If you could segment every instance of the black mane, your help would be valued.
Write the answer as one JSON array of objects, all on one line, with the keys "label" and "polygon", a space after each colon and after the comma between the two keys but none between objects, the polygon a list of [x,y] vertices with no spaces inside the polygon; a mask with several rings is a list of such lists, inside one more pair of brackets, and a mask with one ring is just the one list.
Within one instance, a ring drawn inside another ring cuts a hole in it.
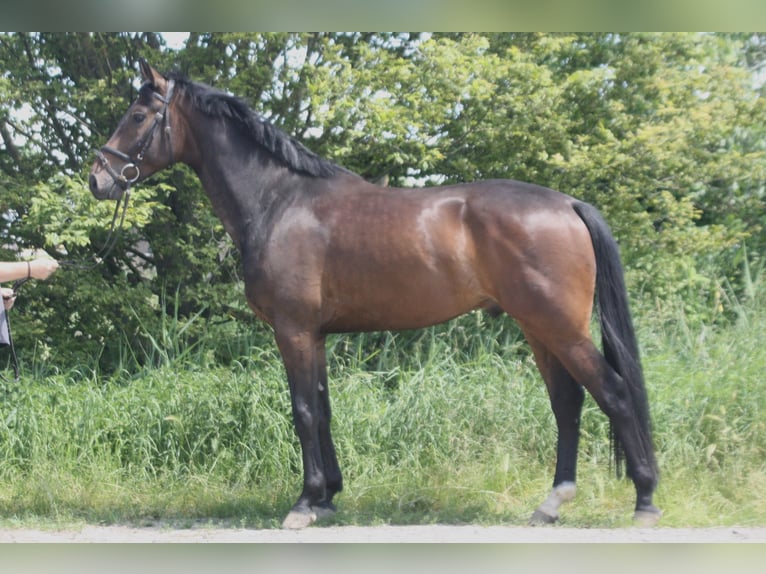
[{"label": "black mane", "polygon": [[172,74],[168,77],[176,82],[176,89],[180,89],[189,96],[194,108],[207,115],[241,124],[256,144],[265,148],[280,162],[295,171],[315,177],[327,178],[340,173],[350,173],[336,164],[317,155],[302,144],[253,111],[243,99],[225,93],[202,83],[194,82],[183,76]]}]

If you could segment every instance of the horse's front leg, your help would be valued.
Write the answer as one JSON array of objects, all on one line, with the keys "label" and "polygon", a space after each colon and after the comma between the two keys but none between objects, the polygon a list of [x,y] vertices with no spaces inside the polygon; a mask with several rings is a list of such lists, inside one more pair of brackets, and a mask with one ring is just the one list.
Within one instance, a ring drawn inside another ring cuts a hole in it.
[{"label": "horse's front leg", "polygon": [[310,332],[287,328],[275,330],[276,341],[285,364],[291,396],[292,411],[296,432],[301,443],[304,475],[303,490],[298,500],[289,513],[283,523],[284,528],[294,529],[307,527],[324,515],[332,513],[332,506],[328,498],[327,487],[319,430],[322,417],[319,390],[319,364],[316,350],[319,338]]},{"label": "horse's front leg", "polygon": [[343,483],[341,471],[339,466],[331,433],[331,409],[327,371],[325,337],[318,339],[316,350],[318,369],[318,385],[320,409],[320,415],[318,427],[320,439],[320,445],[326,481],[326,493],[328,506],[333,510],[332,499],[337,493],[343,490]]}]

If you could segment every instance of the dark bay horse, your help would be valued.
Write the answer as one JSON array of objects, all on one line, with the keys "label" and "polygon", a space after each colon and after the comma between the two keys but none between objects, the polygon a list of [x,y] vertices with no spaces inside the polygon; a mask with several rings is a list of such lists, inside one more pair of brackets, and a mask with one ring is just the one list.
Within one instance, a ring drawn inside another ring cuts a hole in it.
[{"label": "dark bay horse", "polygon": [[[302,528],[334,510],[332,499],[343,487],[332,438],[324,340],[328,333],[410,329],[437,324],[478,308],[507,313],[520,324],[547,387],[558,429],[557,458],[552,491],[531,517],[536,524],[556,521],[560,504],[574,498],[580,414],[586,388],[609,419],[636,490],[635,518],[645,523],[656,523],[661,513],[651,502],[659,476],[650,434],[649,410],[617,245],[596,208],[554,190],[517,181],[496,180],[424,189],[382,188],[318,156],[252,112],[242,100],[176,75],[164,76],[142,60],[143,86],[91,168],[89,186],[96,199],[120,199],[131,185],[178,161],[189,165],[199,177],[215,211],[242,254],[246,296],[252,311],[272,327],[287,371],[295,427],[302,449],[304,479],[302,492],[284,522],[286,528]],[[594,344],[588,331],[595,296],[599,305],[603,355]]]}]

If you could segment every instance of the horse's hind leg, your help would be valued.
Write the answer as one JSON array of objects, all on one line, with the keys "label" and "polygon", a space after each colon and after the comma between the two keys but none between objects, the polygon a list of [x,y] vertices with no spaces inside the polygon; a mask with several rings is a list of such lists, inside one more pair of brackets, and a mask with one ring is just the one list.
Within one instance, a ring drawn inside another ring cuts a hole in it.
[{"label": "horse's hind leg", "polygon": [[642,435],[642,425],[636,413],[636,408],[625,381],[610,365],[590,340],[583,340],[578,342],[560,346],[554,352],[567,369],[585,388],[591,394],[602,411],[608,416],[618,438],[623,445],[629,474],[636,488],[636,510],[634,518],[643,524],[652,524],[657,522],[661,513],[651,502],[657,482],[657,474],[652,446]]},{"label": "horse's hind leg", "polygon": [[576,470],[580,420],[584,394],[582,387],[575,381],[557,358],[532,336],[527,335],[527,339],[532,347],[537,365],[546,384],[558,430],[556,468],[551,492],[547,498],[534,512],[529,523],[533,525],[549,524],[554,522],[559,518],[558,508],[564,503],[573,499],[576,492]]}]

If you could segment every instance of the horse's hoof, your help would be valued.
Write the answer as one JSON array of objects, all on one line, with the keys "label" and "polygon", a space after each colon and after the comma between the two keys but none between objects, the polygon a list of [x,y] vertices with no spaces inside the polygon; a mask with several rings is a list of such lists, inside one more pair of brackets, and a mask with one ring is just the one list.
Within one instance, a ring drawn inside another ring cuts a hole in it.
[{"label": "horse's hoof", "polygon": [[282,527],[285,529],[302,529],[312,525],[314,522],[331,517],[335,514],[335,509],[333,505],[329,504],[324,506],[312,506],[307,509],[291,510],[283,522]]},{"label": "horse's hoof", "polygon": [[291,510],[281,525],[283,529],[289,529],[293,530],[302,529],[312,525],[317,519],[317,514],[312,510],[306,509],[308,510]]},{"label": "horse's hoof", "polygon": [[528,522],[529,526],[543,526],[553,524],[558,520],[558,515],[553,516],[544,512],[539,509],[537,509],[530,518]]},{"label": "horse's hoof", "polygon": [[548,525],[556,522],[559,517],[558,509],[562,504],[572,500],[576,494],[576,486],[574,482],[564,481],[553,488],[546,499],[535,511],[529,521],[530,526]]},{"label": "horse's hoof", "polygon": [[653,506],[651,509],[640,510],[636,510],[633,516],[633,521],[636,526],[643,527],[653,527],[657,525],[663,512]]}]

